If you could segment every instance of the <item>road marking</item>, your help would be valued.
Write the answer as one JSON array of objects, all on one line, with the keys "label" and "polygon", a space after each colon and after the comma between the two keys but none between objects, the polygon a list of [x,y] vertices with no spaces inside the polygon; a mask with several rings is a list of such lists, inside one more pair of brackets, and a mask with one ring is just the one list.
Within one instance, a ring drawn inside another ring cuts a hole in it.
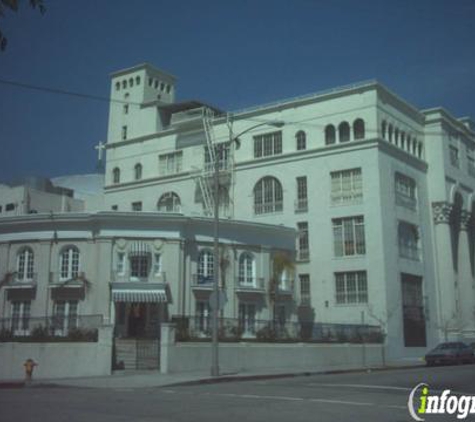
[{"label": "road marking", "polygon": [[352,405],[365,406],[375,406],[377,405],[373,403],[363,402],[359,402],[347,401],[339,400],[321,399],[309,399],[309,401],[336,404]]},{"label": "road marking", "polygon": [[375,389],[391,390],[402,391],[411,391],[412,389],[410,388],[390,386],[376,385],[354,384],[329,384],[312,383],[310,384],[306,384],[307,386],[320,387],[325,387],[352,388]]}]

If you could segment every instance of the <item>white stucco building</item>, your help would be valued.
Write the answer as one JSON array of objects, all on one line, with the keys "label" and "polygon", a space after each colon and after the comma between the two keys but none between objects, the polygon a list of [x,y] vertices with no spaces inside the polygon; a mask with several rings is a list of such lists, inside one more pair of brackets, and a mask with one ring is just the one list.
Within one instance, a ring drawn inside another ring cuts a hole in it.
[{"label": "white stucco building", "polygon": [[[446,338],[474,339],[475,335],[474,300],[474,241],[475,139],[471,120],[454,118],[445,109],[418,110],[377,82],[371,81],[226,114],[197,101],[175,102],[175,77],[146,64],[112,73],[110,118],[107,145],[105,203],[108,210],[178,212],[190,216],[212,215],[212,160],[208,145],[214,142],[220,168],[220,214],[225,218],[293,227],[299,231],[297,278],[300,319],[322,322],[361,322],[381,324],[387,330],[391,353],[395,355],[420,354],[424,348]],[[240,141],[228,143],[237,136]]]}]

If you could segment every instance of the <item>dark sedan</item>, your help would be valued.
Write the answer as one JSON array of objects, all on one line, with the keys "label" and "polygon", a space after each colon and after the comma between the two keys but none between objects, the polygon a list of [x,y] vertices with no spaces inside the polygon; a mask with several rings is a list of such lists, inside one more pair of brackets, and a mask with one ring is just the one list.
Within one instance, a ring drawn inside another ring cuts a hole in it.
[{"label": "dark sedan", "polygon": [[427,366],[431,366],[437,364],[473,363],[474,361],[474,353],[471,347],[462,342],[446,342],[440,344],[434,349],[425,355],[425,359]]}]

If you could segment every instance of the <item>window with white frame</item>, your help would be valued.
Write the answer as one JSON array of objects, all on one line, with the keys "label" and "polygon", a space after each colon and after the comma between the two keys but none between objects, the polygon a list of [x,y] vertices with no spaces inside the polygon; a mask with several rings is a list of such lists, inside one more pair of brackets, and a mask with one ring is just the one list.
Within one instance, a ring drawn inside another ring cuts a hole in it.
[{"label": "window with white frame", "polygon": [[262,214],[278,212],[283,210],[283,191],[279,180],[273,177],[265,177],[258,181],[254,188],[254,210],[255,214]]},{"label": "window with white frame", "polygon": [[460,167],[459,154],[459,149],[453,146],[449,146],[450,162],[452,165],[453,166],[458,168]]},{"label": "window with white frame", "polygon": [[26,247],[21,250],[17,257],[17,270],[16,279],[19,281],[29,281],[33,280],[34,274],[34,254],[32,248]]},{"label": "window with white frame", "polygon": [[200,333],[206,334],[210,334],[211,326],[211,314],[212,316],[211,308],[208,301],[197,301],[195,310],[196,320],[196,327]]},{"label": "window with white frame", "polygon": [[309,306],[311,302],[310,280],[310,278],[309,274],[299,274],[300,286],[300,301],[301,305],[305,306]]},{"label": "window with white frame", "polygon": [[17,336],[25,335],[29,335],[30,312],[31,308],[31,301],[12,301],[11,325],[11,329],[13,334]]},{"label": "window with white frame", "polygon": [[124,275],[126,270],[126,254],[123,252],[119,252],[117,253],[116,270],[117,274],[122,275]]},{"label": "window with white frame", "polygon": [[[228,169],[230,162],[229,158],[230,156],[230,146],[229,142],[219,143],[214,145],[214,153],[215,157],[218,161],[218,169],[222,171]],[[211,156],[209,152],[210,152],[207,146],[205,146],[205,170],[209,172],[213,172],[215,163],[213,161]]]},{"label": "window with white frame", "polygon": [[149,274],[149,265],[150,259],[148,254],[143,254],[141,255],[135,255],[130,257],[130,273],[131,277],[139,279],[147,279]]},{"label": "window with white frame", "polygon": [[417,205],[417,199],[416,184],[415,180],[410,177],[400,173],[396,171],[395,176],[395,184],[396,204],[410,209],[416,209]]},{"label": "window with white frame", "polygon": [[75,246],[71,246],[66,248],[61,252],[60,259],[60,280],[68,280],[77,278],[79,274],[79,251]]},{"label": "window with white frame", "polygon": [[298,260],[309,260],[309,239],[308,222],[298,222],[297,225],[298,232],[297,255]]},{"label": "window with white frame", "polygon": [[365,254],[365,241],[364,218],[363,216],[358,216],[354,217],[342,218],[332,220],[333,225],[334,243],[334,252],[336,257],[352,256]]},{"label": "window with white frame", "polygon": [[113,169],[113,183],[115,184],[120,183],[120,169],[116,167],[116,168]]},{"label": "window with white frame", "polygon": [[153,271],[155,275],[161,275],[162,273],[162,255],[159,253],[155,253],[154,256],[154,267]]},{"label": "window with white frame", "polygon": [[134,172],[135,180],[139,180],[142,179],[142,172],[143,168],[141,164],[139,163],[137,163],[134,167]]},{"label": "window with white frame", "polygon": [[252,303],[239,303],[239,309],[238,307],[239,317],[239,324],[244,336],[247,335],[255,335],[256,317],[256,305]]},{"label": "window with white frame", "polygon": [[267,156],[277,155],[282,153],[282,134],[281,130],[276,132],[260,135],[254,136],[254,158],[269,157]]},{"label": "window with white frame", "polygon": [[297,191],[297,197],[295,207],[295,212],[304,212],[308,210],[308,205],[307,182],[307,176],[296,177]]},{"label": "window with white frame", "polygon": [[53,316],[53,324],[55,335],[67,335],[69,331],[78,327],[78,300],[63,301],[55,301],[54,305]]},{"label": "window with white frame", "polygon": [[133,202],[131,205],[132,212],[133,211],[142,211],[142,202],[140,201],[136,201],[138,202]]},{"label": "window with white frame", "polygon": [[200,252],[198,259],[198,284],[208,284],[213,282],[214,268],[214,256],[211,250],[206,249]]},{"label": "window with white frame", "polygon": [[239,262],[239,270],[238,274],[239,284],[250,285],[255,285],[256,278],[255,277],[255,261],[253,255],[247,252],[245,252],[240,255]]},{"label": "window with white frame", "polygon": [[341,272],[335,273],[336,304],[355,304],[368,303],[368,295],[367,276],[366,271],[354,271],[352,272]]},{"label": "window with white frame", "polygon": [[172,174],[180,173],[182,170],[183,155],[182,151],[178,151],[172,153],[160,155],[159,158],[159,174],[162,176]]},{"label": "window with white frame", "polygon": [[181,212],[181,201],[179,196],[174,192],[165,192],[160,198],[157,205],[158,212],[172,212],[177,213]]},{"label": "window with white frame", "polygon": [[363,197],[362,172],[360,167],[359,168],[330,172],[331,180],[331,201],[332,205],[338,205],[362,202],[361,201]]},{"label": "window with white frame", "polygon": [[306,133],[303,131],[298,131],[296,134],[296,149],[299,150],[305,150],[306,148]]},{"label": "window with white frame", "polygon": [[399,256],[405,258],[415,260],[420,260],[420,249],[419,245],[420,241],[419,230],[417,226],[404,221],[400,221],[398,225],[398,236]]}]

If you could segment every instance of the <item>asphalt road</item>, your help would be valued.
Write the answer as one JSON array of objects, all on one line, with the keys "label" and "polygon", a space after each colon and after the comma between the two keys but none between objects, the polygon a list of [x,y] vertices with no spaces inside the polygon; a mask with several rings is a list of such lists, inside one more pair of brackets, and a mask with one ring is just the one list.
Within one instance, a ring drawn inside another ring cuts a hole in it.
[{"label": "asphalt road", "polygon": [[[296,422],[301,421],[385,421],[404,422],[412,420],[407,408],[408,397],[411,389],[421,382],[427,383],[431,391],[449,389],[458,394],[475,395],[475,365],[439,367],[312,376],[302,377],[156,388],[138,389],[34,388],[0,390],[0,422],[41,421],[51,422],[168,421],[217,421],[221,422],[244,421]],[[425,421],[458,421],[455,415],[425,415]],[[465,420],[475,420],[474,414]]]}]

